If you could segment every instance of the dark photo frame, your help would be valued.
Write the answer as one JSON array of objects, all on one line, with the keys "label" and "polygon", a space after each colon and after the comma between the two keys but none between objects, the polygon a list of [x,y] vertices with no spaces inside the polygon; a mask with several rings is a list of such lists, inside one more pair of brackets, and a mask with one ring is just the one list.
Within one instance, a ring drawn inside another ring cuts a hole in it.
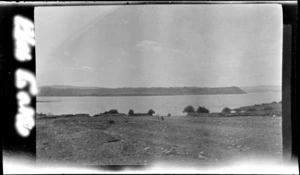
[{"label": "dark photo frame", "polygon": [[[13,37],[14,27],[14,17],[20,15],[34,23],[34,11],[35,7],[48,6],[67,6],[100,5],[136,5],[159,4],[225,4],[230,3],[225,1],[220,2],[202,1],[197,2],[191,1],[165,1],[161,2],[153,1],[146,1],[136,2],[132,1],[116,2],[108,2],[90,3],[8,3],[0,4],[0,102],[1,130],[2,157],[8,157],[24,159],[35,164],[36,150],[36,130],[35,126],[31,128],[28,136],[24,137],[20,135],[16,129],[16,118],[19,108],[17,97],[18,92],[23,91],[30,93],[30,85],[23,88],[16,87],[16,78],[15,74],[18,69],[24,69],[29,71],[35,75],[36,69],[35,46],[30,47],[31,60],[27,61],[18,61],[15,57],[15,52],[16,48],[15,41]],[[298,52],[297,48],[298,44],[298,16],[297,12],[298,10],[297,1],[243,1],[234,3],[251,4],[281,4],[283,16],[283,36],[282,91],[282,113],[283,159],[288,162],[297,162],[299,151],[299,120],[297,116],[299,108],[297,108],[298,101],[297,98],[297,78],[299,73],[297,60]],[[36,110],[36,96],[32,94],[28,105]],[[99,166],[103,169],[114,170],[122,170],[124,166]],[[131,166],[134,168],[140,168],[140,166]]]}]

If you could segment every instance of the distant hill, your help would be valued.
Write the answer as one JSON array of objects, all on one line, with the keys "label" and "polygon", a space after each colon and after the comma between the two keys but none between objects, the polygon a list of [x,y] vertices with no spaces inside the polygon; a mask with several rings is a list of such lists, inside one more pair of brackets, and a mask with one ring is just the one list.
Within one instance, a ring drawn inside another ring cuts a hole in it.
[{"label": "distant hill", "polygon": [[282,104],[281,100],[280,102],[273,101],[275,102],[270,103],[254,104],[256,105],[240,107],[235,109],[232,109],[237,112],[235,113],[230,114],[230,116],[282,116]]},{"label": "distant hill", "polygon": [[282,91],[282,87],[281,86],[273,85],[265,85],[261,86],[250,86],[240,87],[241,89],[247,93],[259,93],[274,92],[280,92]]},{"label": "distant hill", "polygon": [[256,105],[249,106],[245,106],[234,109],[232,110],[239,111],[252,111],[250,110],[257,111],[282,111],[282,104],[281,100],[280,102],[273,101],[275,102],[270,103],[254,104]]},{"label": "distant hill", "polygon": [[38,96],[161,96],[184,95],[202,95],[225,94],[245,94],[245,92],[239,88],[234,86],[230,87],[219,87],[215,88],[199,87],[151,87],[147,88],[143,87],[134,87],[112,88],[88,87],[66,86],[55,85],[53,86],[45,86],[39,87],[39,92]]}]

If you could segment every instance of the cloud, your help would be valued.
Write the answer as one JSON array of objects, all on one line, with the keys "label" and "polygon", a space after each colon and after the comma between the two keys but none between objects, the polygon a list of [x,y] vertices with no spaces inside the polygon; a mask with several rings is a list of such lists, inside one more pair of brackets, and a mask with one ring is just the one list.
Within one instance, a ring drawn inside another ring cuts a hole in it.
[{"label": "cloud", "polygon": [[158,52],[159,52],[164,48],[158,43],[153,41],[147,40],[143,40],[145,41],[141,41],[137,42],[136,47],[137,48],[142,50],[143,51]]},{"label": "cloud", "polygon": [[95,69],[91,67],[87,66],[83,66],[78,69],[85,71],[86,72],[91,72],[95,71]]},{"label": "cloud", "polygon": [[73,70],[78,71],[79,70],[80,71],[89,72],[93,72],[96,70],[94,68],[87,66],[82,66],[80,67],[73,67],[59,68],[57,69],[63,70],[67,70],[65,69],[69,70]]},{"label": "cloud", "polygon": [[173,53],[181,53],[182,51],[178,49],[171,49],[169,50]]},{"label": "cloud", "polygon": [[170,54],[180,54],[185,53],[182,50],[173,48],[168,46],[164,46],[154,41],[146,40],[142,41],[138,41],[135,47],[135,49],[138,49],[143,51],[156,53],[163,52]]},{"label": "cloud", "polygon": [[70,56],[70,52],[66,50],[64,50],[63,53],[64,56]]},{"label": "cloud", "polygon": [[77,60],[79,59],[76,57],[72,57],[72,59],[76,61]]}]

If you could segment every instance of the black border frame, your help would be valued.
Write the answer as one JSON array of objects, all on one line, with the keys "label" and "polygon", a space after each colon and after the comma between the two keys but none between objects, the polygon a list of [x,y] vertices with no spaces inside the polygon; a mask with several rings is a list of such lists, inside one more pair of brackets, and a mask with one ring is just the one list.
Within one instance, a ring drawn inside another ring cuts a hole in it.
[{"label": "black border frame", "polygon": [[[285,117],[282,123],[283,143],[283,158],[288,161],[298,160],[299,148],[299,120],[297,117],[298,112],[297,103],[297,79],[299,71],[297,70],[298,64],[297,58],[298,54],[297,46],[298,40],[298,36],[297,32],[298,26],[298,10],[297,1],[114,1],[107,1],[103,2],[93,2],[89,3],[79,2],[50,2],[46,3],[42,2],[36,3],[0,3],[0,115],[2,120],[1,129],[1,142],[2,150],[12,154],[10,155],[18,156],[22,155],[31,158],[35,159],[36,152],[35,147],[36,144],[35,127],[32,131],[29,137],[25,138],[20,137],[16,132],[14,126],[14,121],[17,108],[16,94],[17,90],[15,86],[15,79],[14,74],[17,68],[22,67],[31,70],[35,75],[35,48],[32,49],[32,61],[26,64],[17,62],[13,56],[14,48],[12,35],[13,25],[12,27],[13,16],[19,14],[30,19],[34,22],[34,7],[49,6],[74,6],[97,5],[137,5],[160,4],[248,4],[281,4],[283,12],[283,24],[290,27],[284,27],[283,44],[283,77],[282,86],[283,115]],[[36,99],[34,96],[31,105],[35,108]],[[108,168],[118,169],[123,168],[116,166]]]}]

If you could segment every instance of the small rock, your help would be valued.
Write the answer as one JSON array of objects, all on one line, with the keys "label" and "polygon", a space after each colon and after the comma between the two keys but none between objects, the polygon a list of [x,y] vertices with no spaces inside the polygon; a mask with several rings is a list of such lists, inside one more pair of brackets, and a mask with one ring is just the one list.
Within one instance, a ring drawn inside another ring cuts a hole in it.
[{"label": "small rock", "polygon": [[107,139],[107,142],[116,142],[120,141],[120,139],[113,137],[111,137]]},{"label": "small rock", "polygon": [[167,154],[171,154],[174,153],[172,154],[176,153],[175,148],[173,146],[172,148],[164,152],[164,154],[169,155]]},{"label": "small rock", "polygon": [[250,149],[251,148],[246,147],[242,149],[242,151],[246,151]]},{"label": "small rock", "polygon": [[207,159],[207,157],[203,155],[199,154],[198,157],[198,159]]},{"label": "small rock", "polygon": [[146,151],[150,149],[150,148],[151,147],[147,147],[143,149]]},{"label": "small rock", "polygon": [[207,159],[207,156],[205,155],[203,151],[201,151],[198,155],[198,159]]}]

